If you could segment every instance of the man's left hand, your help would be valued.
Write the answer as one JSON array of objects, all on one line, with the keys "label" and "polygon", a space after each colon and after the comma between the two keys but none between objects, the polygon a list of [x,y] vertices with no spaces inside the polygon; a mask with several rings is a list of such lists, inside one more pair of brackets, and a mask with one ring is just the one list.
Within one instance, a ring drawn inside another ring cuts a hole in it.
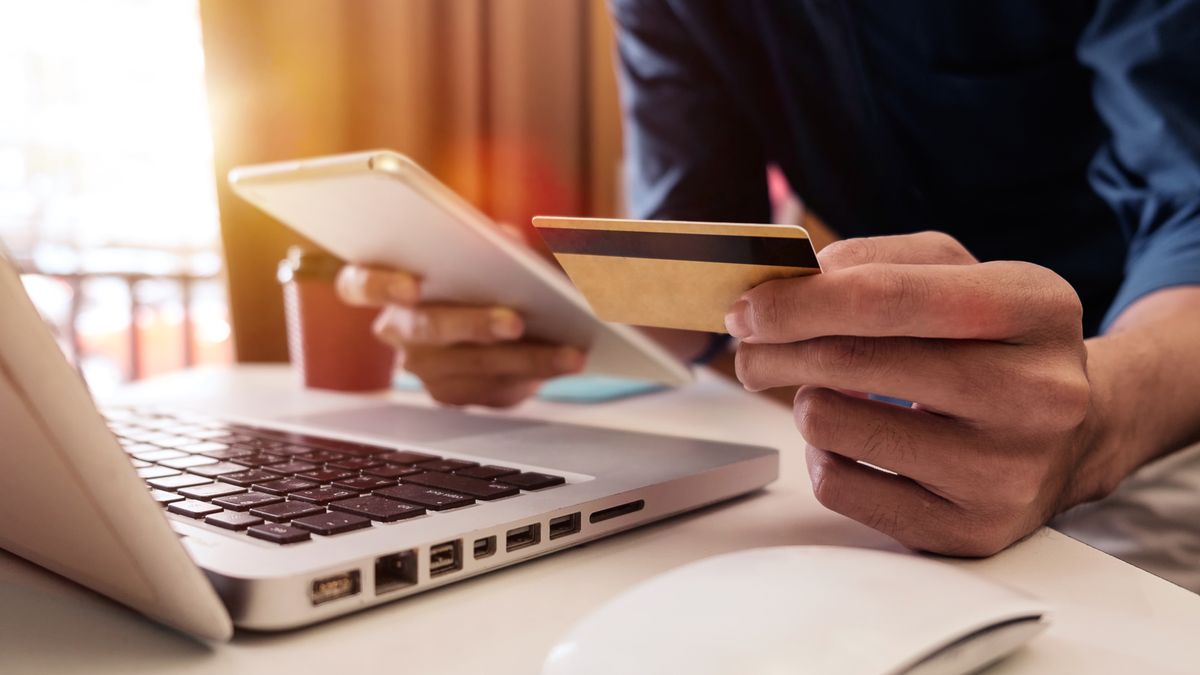
[{"label": "man's left hand", "polygon": [[[750,391],[801,384],[794,403],[795,422],[808,444],[807,461],[815,495],[823,505],[888,534],[911,548],[962,556],[989,556],[1036,529],[1063,509],[1112,490],[1110,472],[1088,460],[1096,425],[1079,298],[1067,282],[1046,268],[1023,262],[978,262],[960,243],[943,233],[927,232],[911,235],[843,240],[821,251],[822,275],[764,283],[748,292],[731,309],[726,322],[731,333],[742,340],[737,356],[737,376]],[[868,399],[861,391],[914,402],[909,408]]]}]

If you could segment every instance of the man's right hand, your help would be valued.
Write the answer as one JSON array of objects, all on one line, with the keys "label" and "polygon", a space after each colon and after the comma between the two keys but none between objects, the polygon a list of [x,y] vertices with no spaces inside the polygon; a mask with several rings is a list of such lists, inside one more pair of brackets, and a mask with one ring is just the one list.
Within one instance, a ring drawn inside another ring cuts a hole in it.
[{"label": "man's right hand", "polygon": [[400,366],[417,376],[434,399],[448,405],[476,404],[497,407],[510,407],[533,395],[544,380],[551,377],[581,372],[586,357],[579,348],[541,343],[523,339],[525,327],[521,316],[510,308],[420,302],[420,281],[409,273],[347,264],[337,277],[337,288],[342,299],[349,304],[384,308],[373,327],[377,337],[396,348]]}]

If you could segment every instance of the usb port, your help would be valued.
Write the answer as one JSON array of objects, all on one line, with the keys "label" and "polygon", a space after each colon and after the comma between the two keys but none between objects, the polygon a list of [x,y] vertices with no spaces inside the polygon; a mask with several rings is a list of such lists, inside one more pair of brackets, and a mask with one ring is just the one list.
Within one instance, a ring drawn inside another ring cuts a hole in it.
[{"label": "usb port", "polygon": [[568,515],[552,518],[549,522],[549,539],[554,539],[574,534],[579,532],[581,528],[581,514],[577,512]]},{"label": "usb port", "polygon": [[489,536],[484,538],[476,539],[473,545],[473,554],[475,559],[480,559],[490,556],[496,552],[496,536]]},{"label": "usb port", "polygon": [[540,543],[540,524],[536,523],[516,528],[507,531],[506,536],[506,551],[509,552]]},{"label": "usb port", "polygon": [[338,575],[316,579],[312,582],[310,595],[313,606],[354,595],[360,592],[361,584],[359,570],[353,570]]},{"label": "usb port", "polygon": [[460,556],[461,545],[459,541],[453,541],[432,546],[429,555],[429,564],[430,576],[434,577],[461,569],[462,563]]}]

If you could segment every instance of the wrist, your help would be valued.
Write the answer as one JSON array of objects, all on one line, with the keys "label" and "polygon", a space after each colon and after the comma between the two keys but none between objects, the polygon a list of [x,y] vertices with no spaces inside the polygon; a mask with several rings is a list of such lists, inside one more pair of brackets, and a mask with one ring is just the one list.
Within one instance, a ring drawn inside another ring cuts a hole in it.
[{"label": "wrist", "polygon": [[1059,511],[1078,504],[1102,498],[1113,492],[1122,480],[1146,460],[1138,445],[1133,421],[1129,415],[1130,406],[1121,404],[1118,359],[1120,348],[1109,336],[1087,340],[1088,361],[1086,366],[1090,392],[1089,413],[1075,435],[1078,459]]}]

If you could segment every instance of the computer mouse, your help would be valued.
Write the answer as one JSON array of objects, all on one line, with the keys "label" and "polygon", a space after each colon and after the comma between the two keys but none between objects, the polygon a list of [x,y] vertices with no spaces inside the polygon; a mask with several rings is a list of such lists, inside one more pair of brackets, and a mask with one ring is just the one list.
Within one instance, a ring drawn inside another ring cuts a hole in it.
[{"label": "computer mouse", "polygon": [[856,674],[918,673],[943,675],[972,672],[1011,653],[1046,627],[1047,607],[1035,599],[932,558],[870,550],[822,546],[793,546],[754,549],[717,556],[674,569],[632,588],[581,620],[552,648],[543,665],[543,675],[678,674],[709,675],[785,673]]}]

